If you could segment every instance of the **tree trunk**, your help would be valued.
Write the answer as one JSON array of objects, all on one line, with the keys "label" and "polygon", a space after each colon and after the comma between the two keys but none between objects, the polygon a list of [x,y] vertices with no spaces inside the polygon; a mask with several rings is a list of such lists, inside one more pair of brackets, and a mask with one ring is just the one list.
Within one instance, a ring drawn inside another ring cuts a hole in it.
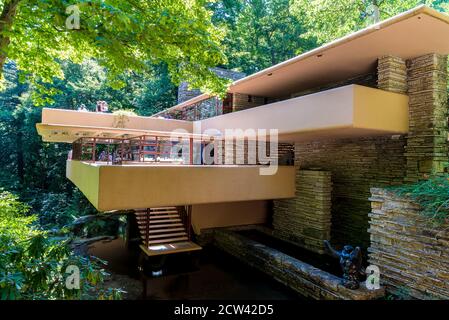
[{"label": "tree trunk", "polygon": [[4,35],[4,32],[10,30],[13,23],[14,17],[16,16],[17,10],[18,5],[21,0],[10,0],[5,3],[2,11],[0,15],[0,70],[2,70],[7,58],[7,50],[10,43],[10,39],[8,35]]},{"label": "tree trunk", "polygon": [[17,174],[21,189],[22,188],[24,184],[24,162],[23,137],[22,128],[20,128],[17,133],[16,138],[17,158]]},{"label": "tree trunk", "polygon": [[23,138],[23,129],[24,131],[23,125],[25,118],[24,120],[25,117],[22,110],[20,110],[18,115],[15,121],[16,122],[15,127],[16,132],[15,139],[16,147],[15,145],[16,151],[16,161],[17,159],[16,165],[18,180],[20,184],[20,188],[22,188],[24,184],[24,165],[25,165],[24,161]]}]

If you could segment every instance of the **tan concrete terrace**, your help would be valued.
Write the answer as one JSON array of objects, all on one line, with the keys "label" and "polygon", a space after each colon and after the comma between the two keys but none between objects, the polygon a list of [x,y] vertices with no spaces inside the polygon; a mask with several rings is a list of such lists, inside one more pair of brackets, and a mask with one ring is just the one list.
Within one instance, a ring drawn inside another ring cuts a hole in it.
[{"label": "tan concrete terrace", "polygon": [[167,206],[181,206],[187,203],[192,205],[257,200],[289,198],[295,196],[295,168],[291,166],[279,166],[275,175],[260,175],[259,170],[262,166],[242,165],[215,166],[165,165],[136,164],[130,165],[110,165],[68,160],[67,165],[67,176],[83,193],[92,204],[100,211],[104,211],[135,208],[145,208]]}]

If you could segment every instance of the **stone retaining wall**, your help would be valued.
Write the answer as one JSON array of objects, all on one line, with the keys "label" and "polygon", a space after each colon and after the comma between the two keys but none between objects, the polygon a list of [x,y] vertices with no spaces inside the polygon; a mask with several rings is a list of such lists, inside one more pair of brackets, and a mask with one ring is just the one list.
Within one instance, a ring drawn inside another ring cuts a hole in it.
[{"label": "stone retaining wall", "polygon": [[381,274],[381,282],[391,291],[401,290],[414,298],[423,299],[435,298],[440,299],[449,299],[449,224],[437,228],[431,227],[428,221],[419,214],[420,207],[408,199],[396,195],[383,189],[372,188],[371,207],[369,232],[371,239],[371,245],[369,249],[369,263],[379,266]]},{"label": "stone retaining wall", "polygon": [[358,290],[351,290],[344,287],[341,283],[342,279],[283,253],[279,251],[242,236],[234,232],[225,230],[216,230],[214,233],[214,242],[216,246],[253,267],[262,271],[281,283],[291,288],[306,297],[319,300],[362,300],[377,299],[384,296],[384,289],[372,290],[367,290],[363,283]]}]

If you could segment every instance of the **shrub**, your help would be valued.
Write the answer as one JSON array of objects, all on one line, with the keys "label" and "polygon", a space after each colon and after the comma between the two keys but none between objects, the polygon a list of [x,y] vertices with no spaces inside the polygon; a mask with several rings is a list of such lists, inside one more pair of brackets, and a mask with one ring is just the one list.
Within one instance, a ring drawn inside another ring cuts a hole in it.
[{"label": "shrub", "polygon": [[418,203],[422,208],[421,212],[424,216],[428,217],[430,221],[436,224],[441,224],[449,222],[449,174],[432,177],[424,181],[421,181],[414,184],[399,186],[401,187],[394,187],[392,190],[399,195],[406,196]]},{"label": "shrub", "polygon": [[[35,215],[29,215],[29,207],[19,201],[17,197],[7,192],[0,192],[0,299],[73,299],[116,298],[120,295],[120,290],[111,289],[106,292],[99,292],[96,288],[104,279],[107,274],[101,267],[104,262],[93,257],[86,257],[74,255],[69,245],[70,238],[66,237],[53,237],[47,232],[40,229]],[[66,268],[70,265],[78,266],[80,273],[80,289],[70,289],[66,287]]]}]

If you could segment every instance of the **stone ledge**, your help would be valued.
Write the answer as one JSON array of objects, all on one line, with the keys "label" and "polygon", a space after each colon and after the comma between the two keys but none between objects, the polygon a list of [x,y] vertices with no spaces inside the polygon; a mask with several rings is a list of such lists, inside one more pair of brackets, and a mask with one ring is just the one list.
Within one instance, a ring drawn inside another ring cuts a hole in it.
[{"label": "stone ledge", "polygon": [[382,298],[385,293],[384,289],[374,290],[368,290],[362,283],[360,288],[356,290],[350,290],[341,285],[341,278],[319,269],[274,249],[240,235],[234,232],[226,230],[216,230],[214,233],[214,242],[216,246],[255,268],[271,276],[283,284],[298,292],[306,297],[314,299],[339,300],[369,300]]}]

